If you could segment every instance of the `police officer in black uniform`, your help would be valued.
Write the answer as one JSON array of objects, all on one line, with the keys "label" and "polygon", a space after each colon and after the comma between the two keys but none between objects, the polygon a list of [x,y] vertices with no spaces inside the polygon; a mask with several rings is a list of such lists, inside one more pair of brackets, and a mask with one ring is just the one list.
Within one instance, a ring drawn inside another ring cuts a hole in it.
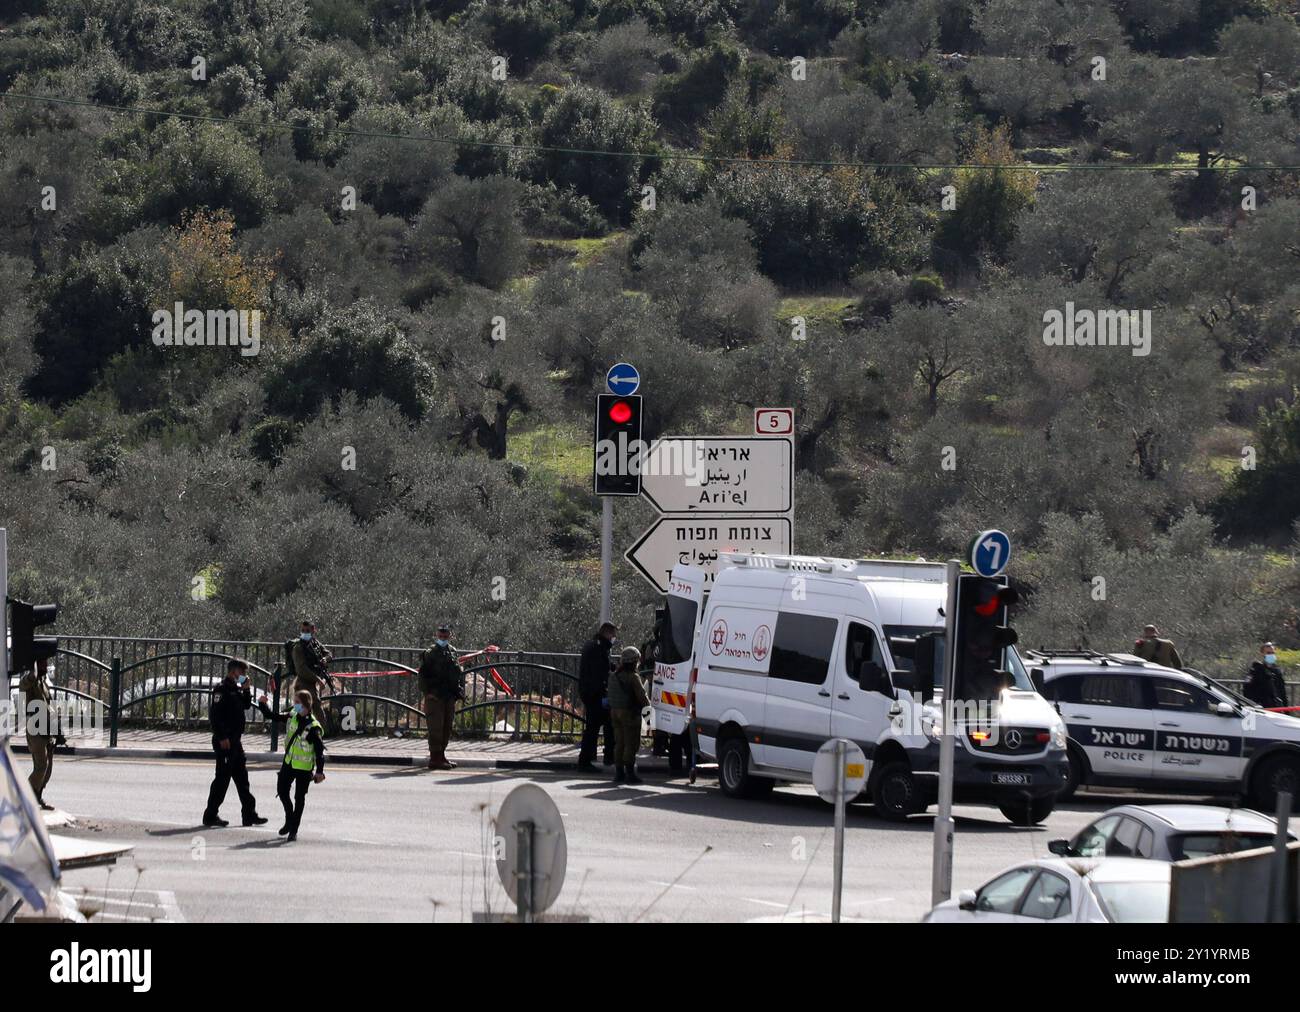
[{"label": "police officer in black uniform", "polygon": [[250,790],[245,756],[241,740],[245,725],[245,711],[252,706],[251,687],[248,682],[246,662],[232,658],[228,665],[227,677],[211,693],[210,716],[216,770],[202,822],[205,827],[226,827],[228,822],[219,818],[219,809],[233,780],[240,798],[243,826],[263,825],[269,820],[257,814],[255,799]]}]

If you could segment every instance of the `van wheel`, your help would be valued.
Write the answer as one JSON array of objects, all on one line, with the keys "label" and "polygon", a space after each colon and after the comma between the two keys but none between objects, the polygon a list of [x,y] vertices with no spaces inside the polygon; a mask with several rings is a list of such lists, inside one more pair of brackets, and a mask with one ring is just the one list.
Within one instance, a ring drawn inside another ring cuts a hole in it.
[{"label": "van wheel", "polygon": [[1086,784],[1087,780],[1087,761],[1082,752],[1077,746],[1070,744],[1067,749],[1068,767],[1068,773],[1065,785],[1057,796],[1057,800],[1065,800],[1073,796],[1078,788]]},{"label": "van wheel", "polygon": [[1292,795],[1292,813],[1296,812],[1300,801],[1297,795],[1300,790],[1300,759],[1290,755],[1280,755],[1263,761],[1251,778],[1250,797],[1253,805],[1264,814],[1273,815],[1276,811],[1278,795],[1285,791]]},{"label": "van wheel", "polygon": [[747,799],[755,799],[770,793],[775,782],[768,778],[753,776],[749,771],[749,751],[746,743],[742,738],[732,737],[723,741],[718,759],[720,787],[725,794],[731,797]]},{"label": "van wheel", "polygon": [[872,798],[875,809],[880,816],[891,821],[902,821],[924,809],[919,790],[909,764],[904,761],[899,760],[886,764],[873,779],[871,787]]},{"label": "van wheel", "polygon": [[1000,811],[1012,824],[1020,826],[1032,826],[1043,822],[1054,810],[1056,796],[1032,799],[1024,798],[998,806]]}]

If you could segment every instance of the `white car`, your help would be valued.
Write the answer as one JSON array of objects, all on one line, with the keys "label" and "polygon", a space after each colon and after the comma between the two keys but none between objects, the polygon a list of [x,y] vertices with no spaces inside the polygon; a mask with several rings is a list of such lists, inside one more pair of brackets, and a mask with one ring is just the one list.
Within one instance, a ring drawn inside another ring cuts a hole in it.
[{"label": "white car", "polygon": [[1168,920],[1171,865],[1165,862],[1126,858],[1081,859],[1043,858],[1007,869],[977,890],[967,890],[933,908],[922,921],[934,923],[1161,923]]},{"label": "white car", "polygon": [[1280,791],[1300,792],[1300,718],[1264,710],[1204,674],[1156,665],[1129,654],[1100,654],[1089,651],[1030,651],[1021,658],[1043,695],[1055,704],[1068,730],[1069,781],[1062,798],[1081,785],[1137,787],[1160,792],[1242,795],[1260,812],[1274,813]]}]

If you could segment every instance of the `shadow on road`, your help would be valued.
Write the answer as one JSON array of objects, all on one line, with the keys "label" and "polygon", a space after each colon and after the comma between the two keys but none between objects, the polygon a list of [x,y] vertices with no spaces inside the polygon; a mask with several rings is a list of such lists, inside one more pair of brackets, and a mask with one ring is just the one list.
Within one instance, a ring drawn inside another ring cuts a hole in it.
[{"label": "shadow on road", "polygon": [[192,827],[188,827],[164,829],[150,829],[146,831],[146,835],[157,837],[167,837],[189,835],[208,832],[215,829],[218,830],[224,827],[208,827],[204,826],[200,823]]}]

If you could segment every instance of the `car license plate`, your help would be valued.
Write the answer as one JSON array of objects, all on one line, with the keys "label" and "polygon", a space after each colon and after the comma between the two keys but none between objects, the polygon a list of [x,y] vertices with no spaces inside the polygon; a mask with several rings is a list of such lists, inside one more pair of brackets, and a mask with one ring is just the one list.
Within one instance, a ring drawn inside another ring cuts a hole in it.
[{"label": "car license plate", "polygon": [[1009,772],[999,772],[992,775],[993,783],[1005,785],[1027,785],[1031,783],[1031,777],[1029,773]]}]

